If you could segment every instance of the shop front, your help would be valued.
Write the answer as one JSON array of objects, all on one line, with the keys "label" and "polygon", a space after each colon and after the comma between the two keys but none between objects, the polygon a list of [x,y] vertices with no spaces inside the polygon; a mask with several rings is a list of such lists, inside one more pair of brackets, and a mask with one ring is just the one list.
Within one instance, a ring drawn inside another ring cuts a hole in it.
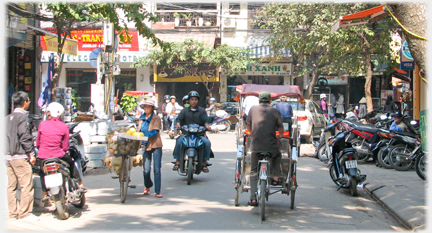
[{"label": "shop front", "polygon": [[[78,41],[78,51],[77,55],[63,54],[63,65],[59,82],[59,87],[71,87],[73,90],[73,97],[75,98],[76,106],[80,111],[87,111],[91,103],[91,85],[97,83],[97,58],[100,52],[104,48],[102,36],[102,30],[90,30],[80,30],[72,31],[71,36]],[[134,63],[138,57],[148,55],[147,48],[141,48],[138,44],[144,44],[139,36],[137,31],[129,31],[131,36],[129,42],[124,39],[119,42],[117,53],[119,56],[119,66],[121,70],[119,75],[114,75],[114,80],[115,84],[114,91],[114,95],[120,98],[126,90],[155,91],[150,82],[150,67],[140,68],[130,68],[130,65]],[[42,67],[42,82],[44,82],[46,77],[49,59],[52,52],[43,45],[43,41],[41,41],[41,46],[43,50],[41,57]],[[105,79],[101,79],[102,85]]]},{"label": "shop front", "polygon": [[174,70],[185,63],[175,63],[167,67],[163,67],[154,65],[154,80],[156,92],[158,95],[158,101],[159,105],[162,105],[164,95],[176,96],[177,101],[180,105],[182,97],[186,95],[193,90],[197,91],[201,95],[199,106],[205,107],[206,103],[206,97],[212,96],[219,100],[220,99],[219,92],[219,77],[216,66],[206,63],[202,63],[196,66],[187,66],[183,72],[176,72]]},{"label": "shop front", "polygon": [[258,64],[249,65],[245,70],[237,71],[232,75],[229,75],[228,69],[221,69],[221,79],[220,84],[221,88],[220,90],[221,102],[235,102],[234,97],[236,97],[238,93],[236,91],[236,86],[244,84],[255,84],[278,85],[292,85],[292,79],[291,75],[292,71],[292,63],[276,63],[272,64],[266,63],[256,63]]}]

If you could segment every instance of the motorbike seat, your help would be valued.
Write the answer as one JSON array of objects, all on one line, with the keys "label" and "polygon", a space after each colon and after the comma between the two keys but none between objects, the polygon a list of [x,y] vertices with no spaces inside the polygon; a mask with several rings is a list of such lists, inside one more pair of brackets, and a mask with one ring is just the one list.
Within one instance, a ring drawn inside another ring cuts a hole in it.
[{"label": "motorbike seat", "polygon": [[65,166],[68,167],[70,167],[68,163],[56,157],[51,157],[53,158],[48,158],[43,160],[43,164],[45,164],[51,162],[59,162]]},{"label": "motorbike seat", "polygon": [[343,153],[354,153],[357,151],[353,148],[345,148],[343,151]]},{"label": "motorbike seat", "polygon": [[365,124],[360,126],[355,127],[355,129],[362,131],[368,132],[373,134],[379,129],[375,127],[376,126],[370,125]]}]

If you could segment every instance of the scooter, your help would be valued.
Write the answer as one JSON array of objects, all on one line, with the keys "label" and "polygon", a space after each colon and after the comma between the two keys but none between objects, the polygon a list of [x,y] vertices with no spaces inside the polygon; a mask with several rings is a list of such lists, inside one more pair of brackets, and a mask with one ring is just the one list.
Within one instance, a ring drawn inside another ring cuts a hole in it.
[{"label": "scooter", "polygon": [[199,175],[202,170],[204,143],[201,137],[204,137],[204,135],[206,128],[197,124],[183,125],[181,129],[185,134],[185,135],[182,141],[179,170],[177,170],[180,175],[187,176],[187,184],[190,185],[194,174]]},{"label": "scooter", "polygon": [[217,117],[210,123],[211,129],[212,127],[212,132],[216,133],[218,132],[222,133],[226,133],[230,130],[231,126],[231,121],[230,123],[229,119],[231,116],[231,114],[227,114],[227,115],[221,118]]},{"label": "scooter", "polygon": [[[362,174],[358,168],[357,161],[357,155],[356,150],[352,147],[351,143],[345,141],[346,136],[355,129],[352,129],[347,131],[343,131],[336,134],[337,135],[329,140],[328,144],[331,145],[331,157],[329,169],[330,176],[333,182],[339,187],[338,190],[341,188],[346,188],[350,189],[351,195],[356,197],[358,194],[357,189],[357,185],[363,183],[366,179],[366,175]],[[336,122],[328,126],[323,131],[326,132],[340,124],[340,122]]]}]

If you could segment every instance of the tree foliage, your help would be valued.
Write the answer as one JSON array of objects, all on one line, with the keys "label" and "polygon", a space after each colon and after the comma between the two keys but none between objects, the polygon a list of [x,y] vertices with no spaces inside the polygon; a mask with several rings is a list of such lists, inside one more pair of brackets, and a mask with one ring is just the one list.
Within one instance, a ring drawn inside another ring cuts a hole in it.
[{"label": "tree foliage", "polygon": [[[204,43],[191,39],[184,40],[186,41],[175,43],[170,43],[169,47],[166,51],[159,49],[151,50],[147,56],[138,58],[137,61],[130,67],[146,67],[155,64],[160,67],[165,68],[175,63],[181,62],[174,70],[175,73],[182,73],[190,75],[190,67],[199,65],[199,64],[204,62],[209,64],[209,67],[214,66],[221,68],[225,68],[229,70],[229,75],[234,75],[237,70],[246,69],[248,65],[255,63],[247,55],[248,50],[237,47],[230,46],[225,44],[221,45],[216,48],[205,46]],[[209,92],[209,77],[206,79],[202,79],[202,81],[205,85]]]},{"label": "tree foliage", "polygon": [[[341,29],[331,34],[331,27],[340,17],[374,7],[377,5],[360,3],[356,4],[337,4],[312,2],[310,3],[276,3],[266,4],[261,10],[258,16],[258,20],[265,23],[263,27],[271,29],[273,35],[268,41],[273,51],[279,51],[283,48],[291,48],[295,74],[302,75],[307,72],[312,73],[312,80],[307,89],[306,97],[310,97],[319,74],[332,74],[337,75],[346,74],[355,75],[367,73],[371,65],[366,58],[371,57],[383,64],[392,62],[389,53],[390,34],[388,22],[381,22],[374,25],[365,24]],[[281,57],[276,53],[268,59],[276,61]],[[365,45],[369,45],[369,51],[365,50]]]}]

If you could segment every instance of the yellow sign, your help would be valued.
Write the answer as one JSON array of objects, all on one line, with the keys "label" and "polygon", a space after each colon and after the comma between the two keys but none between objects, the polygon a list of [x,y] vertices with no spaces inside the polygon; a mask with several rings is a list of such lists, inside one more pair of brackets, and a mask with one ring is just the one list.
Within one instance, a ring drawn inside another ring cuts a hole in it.
[{"label": "yellow sign", "polygon": [[32,82],[32,81],[31,77],[25,77],[24,82],[26,84],[31,84]]},{"label": "yellow sign", "polygon": [[[66,40],[63,47],[63,54],[76,55],[78,55],[78,47],[77,42],[76,40],[72,40],[66,39]],[[57,37],[49,36],[44,36],[44,37],[46,44],[46,49],[47,51],[51,51],[58,52],[58,41]]]},{"label": "yellow sign", "polygon": [[219,77],[215,76],[211,77],[207,80],[207,76],[204,75],[200,77],[198,76],[187,76],[171,78],[166,77],[166,78],[159,76],[155,72],[154,77],[155,77],[154,80],[156,82],[200,82],[204,81],[213,82],[219,82]]},{"label": "yellow sign", "polygon": [[173,71],[183,63],[175,63],[164,68],[154,65],[154,70],[156,71],[154,74],[154,82],[219,82],[219,78],[217,70],[218,70],[216,66],[206,63],[202,63],[198,65],[194,66],[188,66],[184,68],[183,73]]}]

